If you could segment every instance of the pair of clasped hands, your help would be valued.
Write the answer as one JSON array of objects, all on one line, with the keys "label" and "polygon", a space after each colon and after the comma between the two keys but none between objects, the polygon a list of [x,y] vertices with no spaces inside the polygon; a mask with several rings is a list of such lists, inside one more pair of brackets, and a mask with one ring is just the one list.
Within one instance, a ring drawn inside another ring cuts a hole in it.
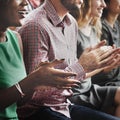
[{"label": "pair of clasped hands", "polygon": [[[115,46],[107,46],[105,40],[102,41],[93,47],[86,48],[78,60],[78,62],[83,68],[86,74],[86,78],[90,77],[102,71],[107,72],[108,72],[117,67],[120,66],[120,48],[116,48]],[[55,60],[51,62],[41,62],[39,65],[38,69],[39,75],[42,74],[42,78],[41,79],[45,80],[40,83],[44,85],[51,86],[61,88],[68,88],[68,89],[74,86],[79,86],[77,85],[81,82],[79,80],[73,79],[73,76],[76,76],[76,73],[69,72],[63,71],[65,70],[56,69],[53,67],[59,64],[64,62],[63,58],[62,60]]]}]

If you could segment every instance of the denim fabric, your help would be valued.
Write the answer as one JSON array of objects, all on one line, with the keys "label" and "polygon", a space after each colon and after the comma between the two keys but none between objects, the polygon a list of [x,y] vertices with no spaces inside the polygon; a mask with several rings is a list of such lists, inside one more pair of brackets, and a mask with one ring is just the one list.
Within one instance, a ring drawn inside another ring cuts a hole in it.
[{"label": "denim fabric", "polygon": [[39,110],[38,110],[32,115],[27,118],[19,118],[19,120],[120,120],[120,119],[111,115],[98,111],[82,106],[74,105],[70,105],[72,106],[69,106],[70,111],[71,119],[60,113],[56,112],[52,110],[48,107],[46,107],[44,106],[39,108]]},{"label": "denim fabric", "polygon": [[75,105],[73,106],[68,107],[70,108],[71,119],[74,120],[120,120],[120,118],[115,117],[111,115],[98,111],[92,109],[82,106]]}]

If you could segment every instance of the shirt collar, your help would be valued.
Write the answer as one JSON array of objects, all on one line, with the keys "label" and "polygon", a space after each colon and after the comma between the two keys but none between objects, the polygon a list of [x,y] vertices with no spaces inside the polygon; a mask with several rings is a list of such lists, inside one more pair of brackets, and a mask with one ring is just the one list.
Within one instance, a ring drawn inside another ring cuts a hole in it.
[{"label": "shirt collar", "polygon": [[56,26],[57,26],[63,22],[67,22],[65,23],[69,25],[71,24],[71,22],[69,18],[67,13],[63,20],[61,20],[56,11],[50,0],[46,0],[44,6],[45,11],[46,9],[47,15],[48,17],[55,27]]}]

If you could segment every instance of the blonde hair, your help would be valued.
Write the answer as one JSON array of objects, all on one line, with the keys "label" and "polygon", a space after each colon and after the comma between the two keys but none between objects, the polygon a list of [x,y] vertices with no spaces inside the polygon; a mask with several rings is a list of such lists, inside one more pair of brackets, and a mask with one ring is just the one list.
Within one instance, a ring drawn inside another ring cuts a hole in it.
[{"label": "blonde hair", "polygon": [[[80,27],[84,27],[86,25],[87,21],[89,21],[91,13],[91,0],[83,0],[83,3],[81,7],[80,12],[81,15],[79,21],[78,19],[78,24]],[[101,34],[101,29],[102,27],[100,18],[94,17],[91,21],[91,25],[94,26],[95,29],[98,37],[100,38]]]}]

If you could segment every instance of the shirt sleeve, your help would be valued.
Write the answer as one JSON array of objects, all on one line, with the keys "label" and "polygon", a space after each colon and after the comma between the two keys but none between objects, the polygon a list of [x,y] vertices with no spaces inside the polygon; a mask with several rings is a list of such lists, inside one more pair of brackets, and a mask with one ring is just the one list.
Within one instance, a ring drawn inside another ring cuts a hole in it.
[{"label": "shirt sleeve", "polygon": [[23,52],[25,65],[27,73],[28,74],[32,72],[37,67],[41,61],[48,61],[48,41],[44,40],[47,39],[42,35],[43,33],[42,29],[38,23],[33,22],[29,22],[18,31],[20,33],[23,43],[23,50],[24,50]]},{"label": "shirt sleeve", "polygon": [[70,71],[76,73],[78,75],[74,78],[80,80],[81,81],[85,79],[85,72],[82,66],[83,65],[81,65],[77,62],[65,68],[65,71]]},{"label": "shirt sleeve", "polygon": [[[34,23],[29,23],[22,27],[19,31],[20,34],[22,38],[23,44],[24,54],[23,52],[24,56],[24,60],[27,73],[28,74],[32,72],[37,66],[40,62],[49,61],[50,59],[49,60],[49,55],[48,55],[50,51],[50,41],[49,36],[46,30],[41,26],[37,23],[36,23],[32,22]],[[60,67],[61,69],[65,68],[65,71],[69,71],[77,73],[77,77],[75,79],[83,80],[85,77],[85,72],[82,66],[77,62],[75,62],[75,63],[67,67],[63,64],[63,67],[61,67],[62,65]],[[53,54],[52,52],[51,54]]]}]

